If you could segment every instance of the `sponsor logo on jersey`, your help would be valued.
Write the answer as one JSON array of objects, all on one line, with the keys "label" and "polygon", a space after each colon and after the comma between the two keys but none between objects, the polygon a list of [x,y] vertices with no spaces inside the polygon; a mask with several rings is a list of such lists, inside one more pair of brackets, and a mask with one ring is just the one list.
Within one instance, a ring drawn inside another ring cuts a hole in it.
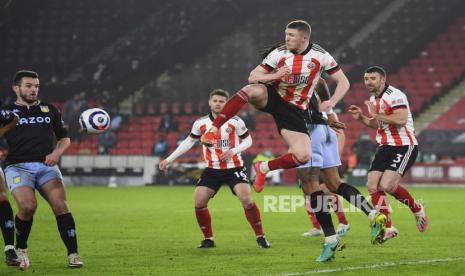
[{"label": "sponsor logo on jersey", "polygon": [[230,140],[228,139],[221,139],[217,140],[217,148],[230,147]]},{"label": "sponsor logo on jersey", "polygon": [[40,108],[42,112],[46,113],[50,112],[49,107],[47,106],[42,106],[41,104]]},{"label": "sponsor logo on jersey", "polygon": [[20,118],[18,125],[29,124],[45,124],[43,123],[50,124],[51,122],[51,118],[49,117],[42,117],[38,116],[40,117],[34,117]]}]

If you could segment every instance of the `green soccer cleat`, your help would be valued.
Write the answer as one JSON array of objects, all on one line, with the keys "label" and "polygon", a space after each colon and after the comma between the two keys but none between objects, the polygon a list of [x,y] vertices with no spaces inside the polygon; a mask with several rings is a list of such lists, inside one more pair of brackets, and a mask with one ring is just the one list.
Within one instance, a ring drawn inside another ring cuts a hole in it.
[{"label": "green soccer cleat", "polygon": [[321,255],[315,260],[318,262],[324,262],[329,261],[335,258],[335,255],[336,251],[342,251],[346,246],[344,242],[338,236],[336,242],[325,242],[323,245],[323,249]]},{"label": "green soccer cleat", "polygon": [[371,242],[373,245],[377,244],[381,244],[383,241],[384,236],[386,228],[386,223],[387,219],[385,215],[381,213],[377,213],[375,217],[371,223],[370,222],[371,230]]}]

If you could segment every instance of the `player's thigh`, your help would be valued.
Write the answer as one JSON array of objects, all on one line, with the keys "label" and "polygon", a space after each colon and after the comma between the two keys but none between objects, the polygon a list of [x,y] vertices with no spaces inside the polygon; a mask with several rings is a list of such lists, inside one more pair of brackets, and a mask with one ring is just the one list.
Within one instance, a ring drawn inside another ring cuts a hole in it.
[{"label": "player's thigh", "polygon": [[194,193],[195,207],[198,208],[203,208],[207,207],[209,200],[216,194],[216,190],[213,189],[205,186],[197,186],[195,189]]},{"label": "player's thigh", "polygon": [[28,186],[20,186],[15,188],[12,192],[13,197],[15,200],[17,204],[20,213],[26,213],[30,215],[32,215],[35,211],[37,207],[37,203],[34,189]]},{"label": "player's thigh", "polygon": [[53,179],[40,186],[38,190],[44,199],[46,199],[49,204],[56,215],[60,215],[62,214],[69,213],[69,209],[66,200],[66,193],[62,179]]},{"label": "player's thigh", "polygon": [[369,193],[372,193],[377,191],[382,176],[384,172],[378,171],[371,171],[368,173],[367,180],[367,188]]},{"label": "player's thigh", "polygon": [[311,156],[311,144],[309,135],[305,133],[290,130],[286,129],[282,129],[281,134],[289,147],[289,152],[295,156],[299,162],[304,163],[308,162]]},{"label": "player's thigh", "polygon": [[297,175],[299,179],[303,192],[307,195],[309,195],[314,192],[321,191],[321,188],[319,184],[319,168],[316,168],[309,167],[305,168],[298,168],[297,171]]},{"label": "player's thigh", "polygon": [[393,192],[393,190],[395,187],[397,183],[399,183],[402,177],[397,171],[390,170],[386,170],[383,174],[381,178],[379,186],[380,186],[382,190],[389,192]]},{"label": "player's thigh", "polygon": [[234,185],[233,190],[236,195],[239,199],[243,205],[245,207],[246,207],[252,203],[253,201],[251,194],[250,184],[248,183],[236,183],[238,184]]},{"label": "player's thigh", "polygon": [[246,86],[242,89],[242,90],[246,92],[249,98],[250,103],[259,109],[265,108],[267,104],[268,96],[267,88],[265,85],[261,84],[250,84]]},{"label": "player's thigh", "polygon": [[338,167],[333,167],[329,168],[326,168],[321,170],[321,174],[323,179],[324,180],[327,187],[331,192],[336,193],[338,188],[339,188],[341,181],[338,169]]}]

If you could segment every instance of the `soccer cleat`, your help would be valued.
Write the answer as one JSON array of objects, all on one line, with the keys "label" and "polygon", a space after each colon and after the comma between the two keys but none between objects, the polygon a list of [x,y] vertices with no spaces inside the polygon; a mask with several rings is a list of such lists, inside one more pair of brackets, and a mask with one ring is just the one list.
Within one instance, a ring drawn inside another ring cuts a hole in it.
[{"label": "soccer cleat", "polygon": [[340,223],[337,228],[336,232],[339,237],[341,237],[345,236],[350,229],[350,225],[348,223],[347,225],[345,224]]},{"label": "soccer cleat", "polygon": [[204,145],[208,147],[212,147],[215,143],[216,139],[215,137],[215,133],[210,131],[208,131],[202,135],[200,139],[200,142]]},{"label": "soccer cleat", "polygon": [[375,217],[371,223],[371,242],[373,245],[378,243],[378,244],[382,243],[382,239],[383,239],[386,228],[386,223],[387,219],[385,215],[381,213],[376,213]]},{"label": "soccer cleat", "polygon": [[256,172],[256,174],[253,185],[254,190],[258,193],[259,193],[264,189],[265,185],[266,177],[266,173],[262,173],[260,169],[260,165],[262,162],[263,161],[258,161],[254,164],[254,168]]},{"label": "soccer cleat", "polygon": [[68,255],[68,267],[71,268],[80,268],[84,265],[80,257],[77,253],[70,253],[72,254]]},{"label": "soccer cleat", "polygon": [[272,247],[271,246],[271,244],[266,240],[265,236],[260,236],[256,238],[257,244],[258,244],[260,248],[264,248],[264,249]]},{"label": "soccer cleat", "polygon": [[30,262],[28,256],[28,250],[26,249],[18,249],[20,248],[16,249],[16,252],[18,256],[20,262],[19,266],[21,270],[27,269],[30,265]]},{"label": "soccer cleat", "polygon": [[421,209],[419,212],[415,213],[414,214],[416,221],[417,227],[420,232],[425,232],[426,228],[427,228],[429,221],[425,213],[424,205],[423,207],[421,204]]},{"label": "soccer cleat", "polygon": [[386,228],[384,236],[380,243],[383,243],[390,239],[391,239],[397,236],[399,233],[398,229],[394,228],[396,227],[390,226],[392,227]]},{"label": "soccer cleat", "polygon": [[342,251],[346,246],[344,242],[338,237],[337,237],[335,242],[325,242],[323,245],[323,249],[321,255],[315,260],[318,262],[324,262],[329,261],[335,258],[335,255],[336,251]]},{"label": "soccer cleat", "polygon": [[211,248],[216,247],[216,246],[213,240],[211,239],[206,239],[202,240],[200,245],[196,247],[199,248]]},{"label": "soccer cleat", "polygon": [[320,229],[316,228],[313,228],[307,232],[303,233],[302,236],[304,237],[308,237],[319,236],[323,235],[323,232],[321,228]]},{"label": "soccer cleat", "polygon": [[5,260],[7,265],[10,266],[18,266],[20,265],[20,261],[18,256],[15,251],[14,246],[10,245],[9,245],[5,247]]}]

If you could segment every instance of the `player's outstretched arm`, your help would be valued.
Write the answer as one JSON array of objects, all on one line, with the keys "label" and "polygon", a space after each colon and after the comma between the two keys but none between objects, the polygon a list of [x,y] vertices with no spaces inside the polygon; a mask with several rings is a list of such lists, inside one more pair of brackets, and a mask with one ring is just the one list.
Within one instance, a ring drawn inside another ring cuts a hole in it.
[{"label": "player's outstretched arm", "polygon": [[380,114],[374,114],[373,117],[378,120],[386,123],[391,124],[402,127],[403,125],[404,127],[407,122],[408,116],[408,111],[406,108],[396,109],[395,109],[392,114],[388,115]]},{"label": "player's outstretched arm", "polygon": [[15,127],[19,120],[19,116],[13,113],[14,115],[14,117],[12,121],[1,128],[0,129],[0,137],[2,137],[13,128]]},{"label": "player's outstretched arm", "polygon": [[166,159],[161,161],[159,164],[159,169],[163,171],[164,170],[177,158],[192,148],[197,140],[198,139],[193,139],[192,137],[188,136],[175,150],[174,152],[169,155]]}]

